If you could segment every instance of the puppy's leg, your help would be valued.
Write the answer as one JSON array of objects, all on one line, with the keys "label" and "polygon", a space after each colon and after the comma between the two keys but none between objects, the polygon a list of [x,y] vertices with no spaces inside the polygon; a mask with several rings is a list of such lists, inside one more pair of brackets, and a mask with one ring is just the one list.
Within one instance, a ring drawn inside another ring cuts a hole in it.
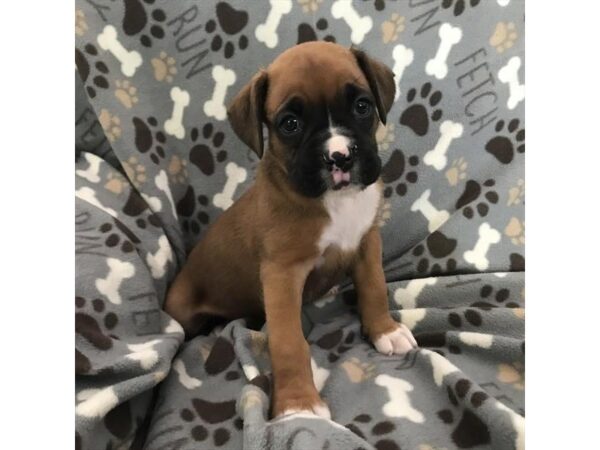
[{"label": "puppy's leg", "polygon": [[302,411],[307,411],[330,419],[329,409],[322,401],[314,384],[311,370],[309,346],[302,333],[301,320],[302,290],[312,264],[304,263],[290,266],[266,262],[261,265],[261,275],[268,333],[268,342],[273,372],[274,384],[273,416]]},{"label": "puppy's leg", "polygon": [[409,329],[405,325],[395,322],[389,312],[387,291],[382,264],[381,236],[377,227],[372,227],[363,239],[354,264],[351,269],[351,273],[358,296],[358,306],[362,321],[363,328],[378,351],[385,354],[403,354],[417,347],[417,343]]}]

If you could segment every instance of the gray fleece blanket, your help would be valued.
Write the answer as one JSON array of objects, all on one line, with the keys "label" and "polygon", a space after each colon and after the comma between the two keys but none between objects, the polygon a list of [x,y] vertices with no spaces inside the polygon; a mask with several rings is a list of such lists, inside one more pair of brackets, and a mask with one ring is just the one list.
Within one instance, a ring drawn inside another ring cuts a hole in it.
[{"label": "gray fleece blanket", "polygon": [[[300,0],[242,1],[76,0],[76,335],[76,449],[221,449],[524,449],[524,6],[522,0]],[[251,184],[258,160],[232,133],[222,108],[256,71],[292,45],[316,38],[357,45],[393,68],[399,92],[386,126],[376,133],[384,166],[385,202],[379,218],[384,244],[384,266],[393,316],[411,329],[421,347],[403,357],[383,357],[361,336],[352,283],[346,282],[338,293],[303,309],[304,332],[310,344],[315,382],[332,412],[332,421],[299,414],[269,421],[270,367],[264,324],[241,320],[220,324],[209,334],[184,342],[182,328],[162,310],[165,292],[190,251],[211,222]]]}]

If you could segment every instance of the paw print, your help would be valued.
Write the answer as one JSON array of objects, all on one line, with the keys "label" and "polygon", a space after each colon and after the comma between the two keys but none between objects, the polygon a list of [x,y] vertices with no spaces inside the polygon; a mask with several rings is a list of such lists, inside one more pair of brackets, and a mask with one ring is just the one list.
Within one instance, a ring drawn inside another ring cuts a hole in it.
[{"label": "paw print", "polygon": [[502,364],[498,365],[498,369],[497,378],[500,382],[512,385],[512,387],[518,390],[524,390],[525,386],[524,367],[523,363],[517,361],[511,364]]},{"label": "paw print", "polygon": [[[380,11],[384,10],[386,5],[386,0],[374,0],[373,3],[375,10]],[[387,0],[388,2],[393,1],[395,2],[397,0]],[[362,0],[365,2],[372,1],[370,0]]]},{"label": "paw print", "polygon": [[428,133],[430,121],[436,122],[439,121],[443,114],[441,109],[433,109],[438,105],[442,98],[441,92],[436,90],[432,90],[432,84],[428,81],[420,88],[420,98],[422,103],[413,103],[417,95],[417,88],[412,88],[408,91],[407,100],[410,105],[405,109],[400,118],[400,124],[404,125],[410,128],[413,132],[419,136],[423,136]]},{"label": "paw print", "polygon": [[[243,421],[236,413],[236,401],[213,402],[199,398],[192,398],[191,405],[180,410],[180,416],[183,421],[189,424],[190,428],[190,436],[196,442],[212,441],[212,445],[219,447],[223,446],[231,440],[232,434],[236,434],[243,429]],[[235,431],[232,426],[238,430]]]},{"label": "paw print", "polygon": [[372,417],[368,414],[361,414],[356,416],[351,423],[344,425],[350,430],[362,439],[366,440],[370,442],[376,441],[374,447],[379,450],[400,450],[400,447],[397,443],[397,437],[387,436],[391,433],[396,430],[396,425],[390,421],[384,420],[371,425],[372,421]]},{"label": "paw print", "polygon": [[190,150],[189,157],[190,162],[196,166],[204,175],[212,175],[215,171],[215,158],[212,151],[216,152],[216,161],[220,163],[224,162],[227,158],[227,151],[221,148],[223,144],[225,136],[223,132],[219,131],[215,132],[213,124],[209,122],[202,127],[202,136],[205,141],[209,141],[212,145],[213,149],[205,143],[197,143],[199,136],[199,132],[197,128],[191,129],[191,139],[194,144]]},{"label": "paw print", "polygon": [[[447,392],[451,405],[447,408],[437,412],[437,416],[444,424],[449,425],[457,424],[450,436],[457,448],[471,448],[491,443],[489,427],[479,417],[475,412],[490,396],[482,390],[472,389],[473,385],[469,380],[463,378],[459,380],[452,386],[447,386]],[[459,398],[463,404],[463,408],[459,407]],[[460,413],[460,420],[457,419]]]},{"label": "paw print", "polygon": [[510,238],[512,243],[517,246],[521,246],[525,244],[525,223],[520,221],[517,217],[512,217],[506,227],[504,231],[505,235]]},{"label": "paw print", "polygon": [[466,170],[468,166],[467,162],[465,161],[463,157],[459,157],[453,161],[450,167],[446,172],[445,175],[447,179],[450,186],[456,186],[458,183],[466,178]]},{"label": "paw print", "polygon": [[353,331],[349,331],[345,338],[342,330],[339,329],[332,332],[325,334],[314,343],[319,347],[325,350],[329,350],[331,351],[328,355],[328,361],[332,363],[336,361],[341,357],[339,356],[352,348],[352,344],[356,337],[356,333]]},{"label": "paw print", "polygon": [[128,178],[135,187],[139,189],[143,183],[147,181],[146,169],[143,165],[139,163],[137,157],[133,156],[122,162],[122,166]]},{"label": "paw print", "polygon": [[377,221],[380,228],[384,226],[388,223],[391,218],[392,214],[391,202],[385,198],[378,212],[378,216]]},{"label": "paw print", "polygon": [[384,198],[390,198],[394,190],[389,184],[393,184],[400,181],[395,187],[395,192],[400,196],[405,196],[408,190],[408,186],[417,183],[418,179],[418,175],[416,171],[420,161],[418,156],[412,155],[407,159],[402,150],[396,148],[391,155],[388,161],[382,168],[382,179],[387,186],[384,190]]},{"label": "paw print", "polygon": [[124,15],[122,24],[124,33],[128,36],[134,36],[140,34],[140,43],[145,47],[152,47],[153,43],[153,39],[163,39],[165,35],[163,24],[166,19],[166,15],[163,9],[157,8],[151,8],[155,0],[126,0],[125,3]]},{"label": "paw print", "polygon": [[502,53],[507,50],[511,48],[514,44],[518,36],[514,22],[499,22],[496,26],[495,30],[491,37],[489,41],[490,45],[494,47],[498,53]]},{"label": "paw print", "polygon": [[[126,227],[119,221],[115,221],[115,225],[107,222],[100,225],[98,229],[103,235],[105,238],[104,243],[107,247],[114,248],[118,246],[123,253],[130,253],[135,250],[134,243],[139,244],[140,242],[138,238]],[[119,234],[119,230],[123,234],[125,234],[125,238]]]},{"label": "paw print", "polygon": [[313,13],[317,11],[320,5],[323,1],[324,0],[298,0],[298,2],[302,7],[304,13]]},{"label": "paw print", "polygon": [[102,109],[98,117],[98,120],[108,140],[112,142],[121,137],[122,132],[120,119],[115,115],[110,114],[109,110]]},{"label": "paw print", "polygon": [[[438,275],[442,273],[444,266],[447,272],[452,272],[456,270],[457,262],[454,258],[450,258],[450,256],[456,248],[458,240],[449,238],[439,231],[435,231],[428,236],[424,244],[418,244],[412,251],[413,256],[419,258],[417,265],[417,273],[424,274],[428,272],[433,275]],[[433,258],[432,265],[429,258]]]},{"label": "paw print", "polygon": [[395,138],[394,128],[394,124],[388,122],[387,126],[380,123],[380,124],[376,132],[376,141],[378,145],[380,150],[386,151],[389,149]]},{"label": "paw print", "polygon": [[[464,191],[457,201],[455,206],[457,210],[464,208],[462,212],[467,219],[472,219],[475,214],[473,208],[470,204],[477,201],[475,208],[480,217],[486,217],[490,209],[490,205],[494,205],[498,203],[499,197],[496,191],[492,189],[495,185],[495,180],[489,179],[483,183],[483,189],[481,184],[474,180],[467,180]],[[484,191],[483,198],[479,199]]]},{"label": "paw print", "polygon": [[161,51],[158,57],[151,58],[151,64],[153,68],[154,76],[157,81],[165,81],[170,84],[177,73],[176,62],[174,58],[168,55],[165,51]]},{"label": "paw print", "polygon": [[188,180],[187,161],[182,159],[177,155],[173,155],[169,163],[167,168],[167,172],[170,178],[176,183],[184,183]]},{"label": "paw print", "polygon": [[452,312],[448,314],[448,321],[453,327],[457,328],[461,328],[463,323],[463,318],[469,324],[476,327],[480,327],[483,322],[483,318],[480,312],[474,309],[469,308],[462,312],[462,316],[457,312]]},{"label": "paw print", "polygon": [[[239,33],[241,33],[248,23],[248,13],[243,10],[237,10],[224,2],[218,2],[216,8],[217,21],[211,18],[206,24],[205,29],[207,33],[214,33],[218,23],[222,31],[227,35],[233,37]],[[210,47],[213,52],[217,52],[223,48],[224,58],[229,59],[235,55],[235,45],[233,41],[227,41],[224,45],[224,40],[220,34],[215,34],[211,42]],[[249,41],[247,35],[241,34],[237,41],[237,48],[244,51],[248,46]]]},{"label": "paw print", "polygon": [[75,20],[75,31],[78,36],[82,36],[87,32],[88,28],[87,22],[86,21],[84,12],[80,9],[76,9]]},{"label": "paw print", "polygon": [[486,151],[492,155],[500,162],[504,164],[509,164],[513,161],[515,150],[519,153],[525,153],[525,129],[520,127],[520,120],[515,118],[508,123],[507,132],[503,132],[505,125],[504,120],[499,120],[496,124],[495,129],[496,133],[503,133],[498,134],[487,142],[485,146]]},{"label": "paw print", "polygon": [[480,0],[470,0],[467,2],[467,0],[442,0],[442,8],[448,9],[454,6],[453,11],[454,16],[460,16],[465,10],[467,3],[469,3],[470,7],[473,8],[477,6],[480,2]]},{"label": "paw print", "polygon": [[507,206],[517,205],[524,201],[525,191],[525,183],[523,179],[519,179],[516,186],[510,188],[508,193],[508,197]]},{"label": "paw print", "polygon": [[106,64],[102,61],[94,61],[98,55],[98,50],[93,44],[89,43],[84,46],[84,51],[77,49],[75,51],[75,61],[78,72],[82,80],[85,85],[86,91],[90,98],[95,98],[97,94],[97,89],[108,89],[109,83],[106,76],[109,74],[109,70]]},{"label": "paw print", "polygon": [[115,171],[110,171],[107,175],[107,180],[104,186],[106,189],[115,194],[121,194],[125,190],[128,185],[126,180],[119,172]]},{"label": "paw print", "polygon": [[137,88],[131,84],[130,80],[117,80],[115,83],[116,87],[115,92],[115,96],[127,109],[131,109],[133,105],[138,102],[137,92]]},{"label": "paw print", "polygon": [[[319,40],[317,33],[310,24],[306,23],[301,23],[298,27],[298,33],[297,44],[310,41],[315,41]],[[321,18],[315,23],[317,30],[324,33],[328,30],[329,25],[328,21],[324,18]],[[336,42],[335,37],[331,34],[326,34],[322,40],[329,42]]]},{"label": "paw print", "polygon": [[80,335],[96,348],[105,351],[111,349],[113,345],[113,335],[109,334],[115,329],[119,322],[118,316],[113,312],[108,310],[106,301],[99,299],[95,299],[91,301],[76,295],[75,300],[76,311],[75,316],[76,333]]},{"label": "paw print", "polygon": [[492,285],[486,284],[481,289],[479,294],[482,300],[487,301],[494,299],[498,303],[510,308],[517,308],[521,306],[515,302],[506,301],[510,299],[511,293],[510,289],[506,288],[495,289]]},{"label": "paw print", "polygon": [[362,362],[356,357],[352,357],[348,360],[343,362],[341,366],[346,373],[349,379],[353,383],[360,383],[367,380],[371,378],[375,375],[376,371],[376,366],[372,363]]},{"label": "paw print", "polygon": [[397,13],[393,13],[390,19],[383,22],[381,26],[382,36],[382,40],[384,44],[396,41],[405,28],[405,17],[400,15]]},{"label": "paw print", "polygon": [[[210,218],[208,214],[201,209],[208,207],[209,201],[208,197],[204,195],[201,195],[196,198],[195,192],[192,186],[188,186],[185,194],[176,204],[176,210],[181,219],[182,228],[185,233],[191,233],[195,236],[198,236],[201,230],[201,225],[208,225]],[[198,202],[200,206],[199,210],[196,214],[196,202]]]},{"label": "paw print", "polygon": [[140,153],[145,154],[150,152],[150,158],[154,164],[158,165],[161,159],[165,159],[165,153],[163,145],[166,141],[166,136],[162,131],[157,130],[158,122],[155,117],[151,116],[145,121],[137,117],[133,117],[132,121],[135,129],[135,146]]}]

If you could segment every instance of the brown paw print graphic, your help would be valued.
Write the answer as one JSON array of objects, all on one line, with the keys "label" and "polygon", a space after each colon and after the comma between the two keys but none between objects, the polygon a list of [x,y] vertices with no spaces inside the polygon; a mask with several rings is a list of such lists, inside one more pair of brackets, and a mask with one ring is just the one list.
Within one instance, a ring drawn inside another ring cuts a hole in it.
[{"label": "brown paw print graphic", "polygon": [[165,37],[165,32],[163,27],[167,17],[163,9],[153,7],[155,0],[124,0],[124,14],[122,24],[124,33],[128,36],[135,36],[139,35],[140,43],[145,47],[152,47],[153,43],[153,39],[157,40],[161,40]]},{"label": "brown paw print graphic", "polygon": [[128,80],[115,80],[115,96],[119,101],[125,108],[130,109],[139,101],[137,94],[137,88]]},{"label": "brown paw print graphic", "polygon": [[[497,193],[493,188],[495,185],[495,179],[488,179],[481,184],[473,179],[467,181],[463,192],[457,201],[455,206],[456,210],[462,210],[463,216],[471,220],[475,215],[475,211],[481,217],[485,217],[488,215],[490,208],[498,203],[499,197]],[[473,210],[473,204],[475,205]]]},{"label": "brown paw print graphic", "polygon": [[320,40],[316,31],[317,30],[321,34],[327,33],[329,25],[328,21],[324,18],[320,18],[315,22],[316,30],[312,27],[309,23],[302,23],[298,25],[297,34],[298,34],[297,41],[297,45],[304,42],[321,40],[329,42],[336,42],[335,37],[331,34],[325,34]]},{"label": "brown paw print graphic", "polygon": [[170,179],[175,183],[184,184],[188,179],[187,160],[181,158],[177,155],[173,155],[171,158],[167,167],[167,173]]},{"label": "brown paw print graphic", "polygon": [[389,19],[383,22],[381,26],[382,38],[382,43],[387,44],[396,41],[405,28],[405,17],[397,13],[393,13]]},{"label": "brown paw print graphic", "polygon": [[164,145],[166,141],[166,137],[164,133],[158,129],[158,122],[156,118],[151,116],[144,120],[138,117],[133,117],[132,120],[135,132],[135,148],[142,154],[149,154],[151,161],[156,165],[160,164],[160,161],[165,158],[165,150]]},{"label": "brown paw print graphic", "polygon": [[191,407],[187,407],[180,410],[180,417],[184,422],[188,424],[191,439],[196,442],[203,442],[219,447],[223,446],[231,441],[232,436],[238,436],[243,427],[243,423],[240,417],[236,413],[236,399],[220,402],[213,402],[199,398],[193,398],[191,401]]},{"label": "brown paw print graphic", "polygon": [[[409,105],[401,114],[399,122],[409,128],[419,136],[425,136],[429,129],[430,123],[439,121],[443,114],[443,110],[436,108],[442,99],[442,94],[439,90],[435,90],[430,82],[425,82],[418,92],[416,88],[412,88],[408,91],[406,99]],[[419,91],[419,98],[416,97]]]},{"label": "brown paw print graphic", "polygon": [[197,198],[193,186],[189,186],[182,198],[176,202],[176,208],[184,233],[191,233],[195,238],[199,235],[202,229],[202,226],[207,226],[210,221],[210,216],[204,209],[208,207],[209,203],[209,198],[205,195],[199,195]]},{"label": "brown paw print graphic", "polygon": [[522,203],[524,204],[525,190],[525,182],[522,178],[517,181],[517,184],[509,189],[508,194],[507,206],[518,205]]},{"label": "brown paw print graphic", "polygon": [[317,11],[319,7],[323,2],[323,0],[298,0],[298,2],[302,7],[304,13],[313,13]]},{"label": "brown paw print graphic", "polygon": [[121,137],[122,131],[121,126],[121,122],[119,117],[110,113],[107,109],[102,109],[98,117],[98,120],[107,138],[111,143],[115,141]]},{"label": "brown paw print graphic", "polygon": [[390,148],[394,141],[395,137],[395,127],[393,123],[389,122],[386,125],[380,124],[376,132],[376,141],[380,150],[386,151]]},{"label": "brown paw print graphic", "polygon": [[429,273],[433,275],[438,275],[444,272],[452,272],[456,270],[457,262],[454,258],[450,257],[456,248],[457,244],[456,239],[450,238],[439,231],[435,231],[429,235],[425,241],[425,244],[421,243],[414,247],[411,254],[416,257],[418,261],[416,269],[419,274]]},{"label": "brown paw print graphic", "polygon": [[525,243],[525,223],[520,220],[516,217],[512,217],[508,223],[504,230],[504,234],[511,239],[512,243],[517,246],[523,246]]},{"label": "brown paw print graphic", "polygon": [[[205,175],[210,176],[215,173],[215,161],[222,164],[227,158],[227,151],[221,148],[223,146],[225,135],[222,131],[215,131],[214,125],[209,122],[203,126],[201,135],[197,128],[193,128],[190,135],[193,145],[189,153],[189,160],[195,166]],[[203,142],[199,139],[202,135]],[[216,158],[214,155],[216,152]]]},{"label": "brown paw print graphic", "polygon": [[512,48],[518,36],[514,22],[498,22],[495,28],[494,32],[490,38],[489,42],[491,46],[495,48],[498,53],[502,53],[508,49]]},{"label": "brown paw print graphic", "polygon": [[[118,317],[114,312],[110,311],[110,305],[102,299],[96,299],[90,300],[80,296],[75,296],[75,303],[76,308],[75,321],[76,333],[83,338],[98,350],[103,351],[110,350],[113,346],[113,339],[119,339],[113,335],[108,334],[114,331],[119,322]],[[88,373],[92,368],[89,359],[76,349],[76,369],[81,373]]]},{"label": "brown paw print graphic", "polygon": [[[213,52],[223,51],[223,54],[226,59],[231,59],[235,54],[237,44],[237,50],[245,50],[248,46],[249,42],[248,38],[245,34],[241,34],[248,23],[248,12],[241,10],[237,10],[225,2],[219,2],[216,6],[216,19],[211,19],[206,22],[205,27],[206,32],[210,34],[215,33],[210,43],[210,47]],[[225,39],[217,31],[217,24],[225,35]]]},{"label": "brown paw print graphic", "polygon": [[174,77],[177,73],[176,62],[173,57],[168,55],[165,51],[161,51],[158,56],[151,59],[151,64],[153,68],[154,77],[158,81],[164,81],[170,83],[173,81]]},{"label": "brown paw print graphic", "polygon": [[525,368],[523,363],[519,361],[515,361],[514,363],[508,364],[503,363],[498,365],[498,369],[497,378],[500,382],[507,384],[512,385],[512,387],[518,390],[524,390],[525,386]]},{"label": "brown paw print graphic", "polygon": [[394,192],[402,197],[407,194],[409,186],[416,184],[418,181],[418,175],[417,171],[420,161],[418,155],[412,155],[407,158],[402,150],[395,149],[386,163],[382,168],[382,179],[386,185],[384,192],[384,198],[390,198]]},{"label": "brown paw print graphic", "polygon": [[490,139],[485,145],[485,150],[503,164],[510,164],[513,160],[516,152],[523,154],[525,151],[525,129],[520,127],[520,119],[514,118],[506,125],[504,120],[500,120],[496,123],[495,128],[497,135]]},{"label": "brown paw print graphic", "polygon": [[98,50],[93,44],[89,43],[83,47],[83,51],[75,49],[75,61],[78,73],[85,86],[86,92],[91,99],[95,98],[99,89],[105,90],[109,88],[109,83],[108,79],[109,71],[108,66],[102,61],[98,59]]},{"label": "brown paw print graphic", "polygon": [[490,397],[486,392],[473,388],[471,381],[463,378],[458,380],[453,386],[447,386],[447,392],[450,403],[449,407],[437,412],[437,416],[444,424],[449,425],[455,424],[460,413],[460,419],[451,434],[451,438],[454,444],[459,448],[472,448],[481,445],[489,444],[491,440],[489,429],[477,414],[477,409]]},{"label": "brown paw print graphic", "polygon": [[356,416],[351,423],[344,425],[351,431],[361,438],[370,442],[375,441],[374,447],[378,450],[400,450],[397,436],[390,436],[397,428],[396,424],[387,420],[380,421],[376,423],[373,423],[373,418],[368,414],[363,413]]},{"label": "brown paw print graphic", "polygon": [[449,169],[445,173],[446,178],[450,186],[455,186],[466,178],[466,172],[468,167],[468,163],[464,159],[463,157],[459,157],[452,162]]},{"label": "brown paw print graphic", "polygon": [[341,364],[342,369],[346,372],[349,380],[353,383],[360,383],[372,378],[376,372],[376,368],[375,364],[367,362],[362,362],[356,357],[352,357]]},{"label": "brown paw print graphic", "polygon": [[86,33],[88,29],[88,25],[85,16],[84,12],[80,9],[76,9],[75,20],[75,32],[78,36],[82,36]]}]

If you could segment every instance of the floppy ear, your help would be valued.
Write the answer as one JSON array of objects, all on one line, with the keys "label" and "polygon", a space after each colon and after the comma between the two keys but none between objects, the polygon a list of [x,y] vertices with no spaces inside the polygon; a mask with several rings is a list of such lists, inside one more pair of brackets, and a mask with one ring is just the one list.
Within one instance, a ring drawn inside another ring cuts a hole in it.
[{"label": "floppy ear", "polygon": [[255,74],[248,84],[238,93],[229,106],[227,113],[230,123],[234,131],[241,140],[247,145],[260,157],[262,157],[264,144],[262,124],[264,120],[264,104],[266,96],[268,76],[266,72],[262,70]]},{"label": "floppy ear", "polygon": [[369,86],[375,98],[378,114],[381,121],[385,126],[387,114],[393,104],[395,93],[395,88],[394,75],[391,69],[384,64],[370,57],[363,51],[353,46],[350,50],[353,54],[360,68],[364,74],[369,84]]}]

